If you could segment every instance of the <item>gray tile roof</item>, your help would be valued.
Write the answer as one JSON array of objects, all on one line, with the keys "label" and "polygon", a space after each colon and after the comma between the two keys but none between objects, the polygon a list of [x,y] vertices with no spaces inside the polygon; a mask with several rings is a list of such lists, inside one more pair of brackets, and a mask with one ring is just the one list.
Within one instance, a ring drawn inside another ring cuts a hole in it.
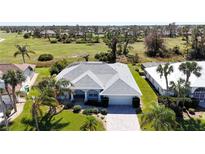
[{"label": "gray tile roof", "polygon": [[110,64],[99,62],[84,62],[82,63],[76,63],[66,68],[61,72],[57,75],[57,79],[61,79],[63,78],[71,81],[74,85],[73,89],[101,89],[103,90],[101,94],[104,95],[125,95],[140,96],[142,95],[140,90],[133,77],[127,65],[125,64],[118,63]]},{"label": "gray tile roof", "polygon": [[138,93],[136,90],[131,87],[121,79],[117,79],[113,84],[103,91],[102,91],[101,95],[136,95],[136,93]]}]

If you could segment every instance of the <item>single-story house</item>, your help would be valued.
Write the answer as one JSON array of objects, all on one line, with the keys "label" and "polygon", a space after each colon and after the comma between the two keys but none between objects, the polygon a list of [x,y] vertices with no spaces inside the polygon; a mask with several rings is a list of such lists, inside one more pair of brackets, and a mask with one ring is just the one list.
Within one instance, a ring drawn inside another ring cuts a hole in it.
[{"label": "single-story house", "polygon": [[95,100],[100,102],[102,97],[109,97],[109,105],[131,105],[134,96],[140,98],[142,94],[131,73],[127,65],[120,63],[116,63],[110,64],[102,62],[81,62],[79,63],[75,63],[69,66],[57,75],[57,80],[64,79],[68,80],[74,85],[70,88],[74,91],[70,96],[67,93],[67,97],[72,100],[80,98],[85,102],[89,100]]},{"label": "single-story house", "polygon": [[[22,71],[26,79],[25,81],[18,85],[17,84],[16,91],[23,93],[22,94],[28,93],[29,91],[29,89],[33,84],[34,83],[37,76],[38,75],[34,72],[35,68],[35,65],[29,64],[0,64],[0,88],[6,89],[5,88],[4,79],[3,81],[2,76],[10,70],[21,71]],[[3,96],[3,101],[7,104],[11,104],[10,100],[6,92],[7,91],[4,91]],[[11,87],[9,85],[8,89],[11,94]],[[20,103],[21,98],[19,97],[17,97],[17,101],[19,101]]]},{"label": "single-story house", "polygon": [[[205,61],[199,61],[201,62],[197,62],[200,67],[202,67],[201,74],[201,76],[200,77],[196,77],[196,76],[192,74],[190,78],[190,97],[197,98],[199,101],[200,99],[200,104],[203,104],[203,102],[205,107]],[[159,93],[161,95],[165,95],[170,94],[171,96],[172,92],[171,91],[167,91],[166,86],[166,82],[164,77],[160,78],[160,74],[156,72],[156,70],[158,66],[154,66],[152,67],[148,67],[144,69],[145,75],[146,77],[152,84]],[[181,78],[185,79],[186,78],[184,74],[178,69],[181,62],[176,62],[178,63],[172,63],[171,65],[173,66],[174,72],[169,75],[168,74],[168,78],[169,84],[171,80],[172,81],[176,82]]]},{"label": "single-story house", "polygon": [[49,37],[47,36],[52,37],[56,36],[56,32],[52,30],[44,30],[40,32],[40,35],[43,37]]}]

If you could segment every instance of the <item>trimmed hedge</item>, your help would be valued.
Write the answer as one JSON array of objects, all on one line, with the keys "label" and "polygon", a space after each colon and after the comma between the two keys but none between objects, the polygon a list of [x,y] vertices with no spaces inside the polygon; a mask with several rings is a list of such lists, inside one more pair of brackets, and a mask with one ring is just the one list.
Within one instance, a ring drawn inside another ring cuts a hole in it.
[{"label": "trimmed hedge", "polygon": [[41,54],[38,59],[38,61],[50,61],[54,59],[53,55],[51,54]]},{"label": "trimmed hedge", "polygon": [[97,108],[88,108],[84,110],[83,113],[84,114],[86,115],[97,114],[99,113],[99,109]]},{"label": "trimmed hedge", "polygon": [[73,108],[73,112],[75,113],[79,113],[81,110],[81,106],[79,105],[75,105]]},{"label": "trimmed hedge", "polygon": [[107,115],[108,112],[107,109],[103,108],[105,109],[100,109],[100,113],[103,115]]}]

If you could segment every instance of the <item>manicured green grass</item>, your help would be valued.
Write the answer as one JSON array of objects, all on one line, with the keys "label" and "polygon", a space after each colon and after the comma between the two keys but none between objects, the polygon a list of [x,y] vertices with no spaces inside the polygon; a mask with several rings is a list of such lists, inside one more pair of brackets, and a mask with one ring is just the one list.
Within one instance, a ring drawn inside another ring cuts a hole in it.
[{"label": "manicured green grass", "polygon": [[[48,124],[44,130],[54,130],[75,131],[79,131],[81,126],[82,126],[86,119],[86,116],[82,114],[76,114],[69,110],[64,110],[52,118],[51,123]],[[32,103],[31,101],[27,101],[24,107],[24,110],[21,115],[14,120],[11,124],[9,128],[9,130],[14,131],[30,131],[35,130],[35,126],[33,122],[32,123],[31,108]],[[102,122],[98,121],[97,128],[98,132],[99,131],[105,130],[103,126]],[[31,91],[30,95],[34,95],[37,93],[34,89],[33,91]],[[43,108],[44,113],[47,109],[47,107],[43,107]]]},{"label": "manicured green grass", "polygon": [[78,56],[86,53],[90,54],[91,59],[93,59],[94,55],[99,52],[106,51],[107,51],[107,47],[103,42],[94,44],[75,44],[77,43],[65,44],[59,43],[55,44],[51,44],[48,39],[40,39],[36,38],[36,39],[33,38],[25,39],[21,36],[23,35],[18,35],[15,33],[5,33],[0,31],[0,38],[4,38],[5,40],[4,41],[0,43],[0,62],[3,63],[9,63],[7,62],[14,63],[22,63],[22,59],[20,55],[16,58],[13,57],[14,52],[18,49],[14,46],[18,44],[22,45],[26,44],[29,45],[32,50],[36,52],[36,54],[32,55],[31,53],[31,59],[26,58],[26,62],[31,63],[36,63],[38,58],[40,54],[47,53],[51,53],[56,59],[67,58],[73,58],[80,59],[75,56]]},{"label": "manicured green grass", "polygon": [[[76,114],[69,110],[64,110],[52,118],[51,123],[48,123],[47,128],[44,129],[47,130],[57,130],[74,131],[78,131],[85,121],[86,120],[86,116],[82,114]],[[39,95],[39,91],[35,89],[32,89],[29,94],[27,100],[26,104],[25,104],[23,112],[10,124],[9,129],[10,130],[15,131],[34,130],[35,130],[35,126],[32,120],[31,109],[32,103],[31,99],[28,98],[30,97]],[[45,77],[49,76],[49,68],[37,68],[36,71],[39,75],[37,79],[37,82],[41,80],[42,80],[43,77]],[[105,130],[103,125],[101,121],[98,120],[97,126],[97,130],[102,131],[100,130]],[[45,114],[48,109],[46,106],[42,106],[42,110],[44,114]]]},{"label": "manicured green grass", "polygon": [[36,84],[44,78],[49,76],[50,74],[49,70],[51,69],[47,67],[43,67],[41,68],[37,68],[36,67],[35,72],[39,74],[37,80],[35,84]]},{"label": "manicured green grass", "polygon": [[[140,76],[138,72],[136,72],[134,68],[130,63],[129,67],[132,74],[142,93],[141,102],[142,100],[142,112],[144,113],[149,112],[151,106],[155,104],[157,101],[157,96],[152,88],[145,79]],[[146,126],[143,128],[141,129],[148,130],[153,130],[150,126]],[[141,115],[143,114],[138,114],[138,118],[141,125]]]},{"label": "manicured green grass", "polygon": [[[43,39],[45,38],[39,39],[38,38],[34,39],[35,38],[24,39],[22,35],[18,35],[15,33],[7,33],[0,31],[0,38],[4,38],[5,40],[4,41],[0,43],[0,62],[3,63],[22,63],[22,59],[20,55],[16,58],[13,57],[13,53],[17,50],[16,49],[15,45],[19,44],[22,45],[26,44],[29,45],[32,50],[36,52],[36,54],[35,55],[31,55],[31,59],[26,58],[26,62],[29,63],[37,63],[37,60],[40,54],[47,53],[51,53],[55,58],[56,59],[67,58],[72,59],[76,61],[80,60],[84,60],[83,59],[78,57],[78,56],[86,53],[90,54],[90,60],[94,60],[94,56],[96,53],[103,52],[108,50],[108,48],[102,40],[101,41],[100,43],[92,44],[75,44],[77,43],[65,44],[59,43],[55,44],[51,44],[48,39]],[[130,51],[130,54],[133,54],[138,53],[140,58],[141,63],[142,62],[153,61],[180,61],[184,60],[184,56],[173,56],[170,58],[155,58],[147,57],[145,53],[145,47],[144,42],[137,42],[133,44],[130,45],[134,48]],[[179,37],[177,38],[165,38],[165,43],[167,47],[168,48],[172,48],[177,45],[183,50],[184,48],[184,42],[181,40],[183,39]]]}]

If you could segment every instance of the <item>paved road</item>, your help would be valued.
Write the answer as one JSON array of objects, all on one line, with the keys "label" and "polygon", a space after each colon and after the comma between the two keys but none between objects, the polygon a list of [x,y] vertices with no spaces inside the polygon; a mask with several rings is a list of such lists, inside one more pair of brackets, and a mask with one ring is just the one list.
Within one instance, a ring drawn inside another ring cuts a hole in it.
[{"label": "paved road", "polygon": [[134,109],[130,106],[110,106],[108,109],[108,115],[106,117],[107,125],[106,127],[108,131],[139,131],[140,129],[140,127],[137,116]]}]

